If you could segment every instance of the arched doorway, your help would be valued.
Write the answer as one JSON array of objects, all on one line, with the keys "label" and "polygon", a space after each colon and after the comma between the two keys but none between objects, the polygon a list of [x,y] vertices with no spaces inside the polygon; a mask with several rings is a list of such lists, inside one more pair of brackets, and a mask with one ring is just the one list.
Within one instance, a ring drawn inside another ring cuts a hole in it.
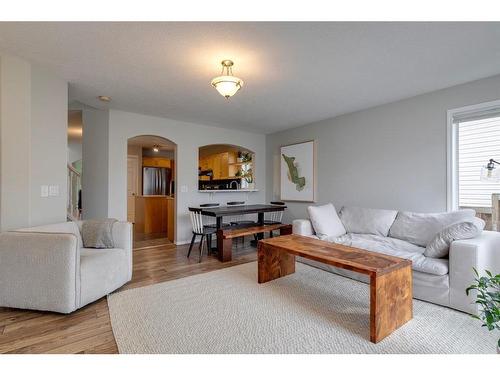
[{"label": "arched doorway", "polygon": [[175,211],[176,203],[176,170],[177,144],[163,137],[151,135],[140,135],[128,139],[127,144],[127,213],[128,221],[132,222],[134,227],[134,249],[167,244],[175,242],[176,215]]}]

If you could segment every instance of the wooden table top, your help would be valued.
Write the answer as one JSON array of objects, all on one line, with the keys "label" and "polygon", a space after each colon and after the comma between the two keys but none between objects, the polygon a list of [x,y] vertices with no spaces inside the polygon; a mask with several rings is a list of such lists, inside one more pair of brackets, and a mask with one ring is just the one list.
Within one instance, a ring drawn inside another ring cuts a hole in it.
[{"label": "wooden table top", "polygon": [[406,259],[396,257],[377,253],[366,250],[328,242],[308,237],[291,234],[262,240],[258,242],[260,243],[287,251],[288,253],[334,266],[373,276],[378,276],[409,265],[411,266],[411,261]]},{"label": "wooden table top", "polygon": [[211,207],[189,207],[189,211],[199,211],[204,215],[216,217],[223,216],[244,215],[242,214],[260,213],[267,212],[282,211],[288,207],[280,205],[254,204],[256,205],[227,206]]}]

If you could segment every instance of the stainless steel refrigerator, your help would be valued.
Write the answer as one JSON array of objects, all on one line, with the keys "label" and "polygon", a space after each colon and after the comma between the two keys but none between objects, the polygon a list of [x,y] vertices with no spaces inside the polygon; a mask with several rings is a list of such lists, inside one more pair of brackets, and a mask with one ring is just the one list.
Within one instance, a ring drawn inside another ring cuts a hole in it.
[{"label": "stainless steel refrigerator", "polygon": [[143,195],[170,195],[171,193],[170,189],[172,176],[171,175],[171,168],[149,167],[143,167]]}]

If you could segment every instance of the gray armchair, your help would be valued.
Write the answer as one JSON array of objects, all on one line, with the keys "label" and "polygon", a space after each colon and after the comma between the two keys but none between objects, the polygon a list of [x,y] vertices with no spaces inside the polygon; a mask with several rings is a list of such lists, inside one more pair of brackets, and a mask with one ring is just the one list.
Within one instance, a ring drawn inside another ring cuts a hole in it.
[{"label": "gray armchair", "polygon": [[83,247],[78,222],[62,223],[24,229],[0,234],[0,306],[8,307],[69,313],[86,305],[112,292],[131,280],[132,274],[132,224],[125,222],[116,222],[112,229],[113,240],[116,248],[110,249],[92,249]]}]

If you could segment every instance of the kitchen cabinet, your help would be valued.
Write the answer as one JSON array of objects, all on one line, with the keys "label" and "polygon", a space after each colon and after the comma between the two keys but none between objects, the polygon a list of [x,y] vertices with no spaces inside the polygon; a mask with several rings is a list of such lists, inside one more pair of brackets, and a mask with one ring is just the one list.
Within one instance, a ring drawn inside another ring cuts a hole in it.
[{"label": "kitchen cabinet", "polygon": [[169,159],[157,157],[143,157],[142,160],[142,165],[145,167],[158,167],[171,168],[172,166],[172,161]]},{"label": "kitchen cabinet", "polygon": [[135,206],[135,232],[141,234],[155,234],[166,233],[169,240],[174,241],[174,229],[175,225],[174,212],[174,198],[169,196],[137,196]]},{"label": "kitchen cabinet", "polygon": [[[235,162],[237,157],[237,152],[224,152],[199,158],[199,165],[202,171],[213,170],[213,179],[225,179],[233,177],[237,170],[237,169],[230,165]],[[208,180],[211,179],[207,176],[201,176],[199,180]]]}]

